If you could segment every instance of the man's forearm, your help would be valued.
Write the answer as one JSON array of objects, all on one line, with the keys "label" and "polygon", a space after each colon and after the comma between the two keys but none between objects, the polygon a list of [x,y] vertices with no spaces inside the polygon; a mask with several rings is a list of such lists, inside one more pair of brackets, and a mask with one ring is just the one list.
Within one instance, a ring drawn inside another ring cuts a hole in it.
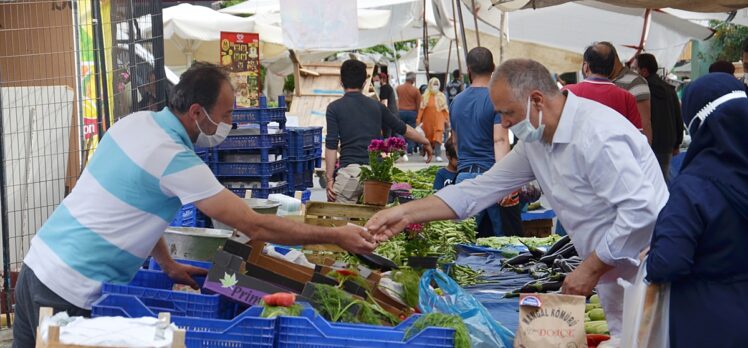
[{"label": "man's forearm", "polygon": [[641,119],[642,127],[642,131],[647,138],[650,145],[652,144],[652,140],[651,115],[651,103],[649,99],[644,101],[637,101],[637,107],[639,111]]},{"label": "man's forearm", "polygon": [[326,177],[329,181],[334,180],[335,165],[337,161],[337,150],[325,149],[325,171]]},{"label": "man's forearm", "polygon": [[412,127],[408,125],[406,125],[406,131],[404,135],[406,138],[416,142],[420,144],[425,145],[430,144],[429,140],[423,135],[419,133]]},{"label": "man's forearm", "polygon": [[243,231],[251,231],[250,235],[250,239],[284,245],[336,243],[339,239],[337,230],[329,228],[295,222],[278,216],[257,214],[256,218],[250,222],[249,219],[245,219],[244,226],[238,230]]},{"label": "man's forearm", "polygon": [[169,253],[168,247],[163,237],[161,237],[156,244],[154,248],[151,253],[151,255],[162,268],[169,264],[175,262]]},{"label": "man's forearm", "polygon": [[434,195],[404,204],[394,209],[403,209],[403,212],[411,224],[412,223],[422,223],[432,221],[457,219],[455,212],[440,198]]}]

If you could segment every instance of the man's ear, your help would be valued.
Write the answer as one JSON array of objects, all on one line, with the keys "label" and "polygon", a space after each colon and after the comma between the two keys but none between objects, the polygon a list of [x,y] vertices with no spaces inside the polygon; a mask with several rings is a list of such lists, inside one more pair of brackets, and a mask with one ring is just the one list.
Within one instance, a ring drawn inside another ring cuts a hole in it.
[{"label": "man's ear", "polygon": [[188,117],[193,120],[198,120],[201,116],[203,114],[202,107],[200,104],[194,103],[192,104],[191,104],[187,111]]}]

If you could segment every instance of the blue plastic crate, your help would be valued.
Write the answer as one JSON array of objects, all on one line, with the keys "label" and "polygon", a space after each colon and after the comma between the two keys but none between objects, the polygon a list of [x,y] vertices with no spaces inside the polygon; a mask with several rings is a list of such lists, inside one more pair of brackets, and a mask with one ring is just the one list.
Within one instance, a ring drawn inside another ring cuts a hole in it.
[{"label": "blue plastic crate", "polygon": [[275,193],[283,194],[287,192],[288,188],[288,184],[283,184],[273,188],[227,188],[231,191],[240,197],[245,198],[246,190],[248,189],[252,190],[252,198],[261,198],[266,199],[271,194],[277,194]]},{"label": "blue plastic crate", "polygon": [[285,160],[279,160],[274,162],[256,163],[243,163],[221,162],[215,163],[213,164],[215,176],[232,177],[250,177],[271,176],[275,174],[281,173],[287,170]]},{"label": "blue plastic crate", "polygon": [[[259,317],[263,308],[257,307],[248,309],[232,320],[226,320],[176,316],[171,317],[172,323],[186,331],[186,345],[191,348],[206,347],[235,347],[239,348],[260,347],[273,347],[275,342],[275,331],[276,319],[268,319]],[[158,313],[151,310],[139,299],[133,295],[111,294],[105,294],[92,305],[92,313],[94,317],[103,316],[118,316],[136,318],[145,316],[156,317]]]},{"label": "blue plastic crate", "polygon": [[236,123],[261,123],[278,122],[282,128],[286,121],[285,112],[285,108],[235,108],[232,115],[232,121]]},{"label": "blue plastic crate", "polygon": [[206,227],[207,220],[204,214],[198,210],[194,204],[188,204],[181,207],[172,221],[171,220],[170,226],[187,227]]},{"label": "blue plastic crate", "polygon": [[287,134],[283,133],[277,134],[267,134],[245,135],[229,135],[218,147],[219,150],[236,150],[259,149],[278,147],[283,147],[287,145],[287,141],[286,140]]},{"label": "blue plastic crate", "polygon": [[[210,269],[212,266],[211,262],[197,260],[177,259],[173,260],[179,263],[198,267],[206,269]],[[161,267],[156,261],[155,259],[151,258],[149,260],[148,269],[157,271],[161,271]]]},{"label": "blue plastic crate", "polygon": [[314,164],[314,160],[303,160],[299,161],[295,160],[288,160],[288,178],[289,190],[303,190],[313,186]]},{"label": "blue plastic crate", "polygon": [[[204,318],[228,318],[233,316],[233,305],[221,299],[219,295],[199,294],[172,290],[174,283],[163,271],[150,270],[139,270],[134,279],[127,285],[122,284],[102,283],[102,294],[122,294],[135,296],[155,312],[169,312],[174,315],[203,317]],[[200,284],[205,281],[205,277],[196,277],[196,281]]]},{"label": "blue plastic crate", "polygon": [[393,348],[397,347],[422,348],[454,347],[454,329],[429,327],[423,330],[409,339],[405,340],[405,332],[416,320],[418,316],[412,316],[396,327],[392,328],[368,325],[350,324],[334,324],[329,322],[309,309],[305,309],[300,317],[277,317],[276,348],[286,348],[290,347],[303,348],[337,348]]},{"label": "blue plastic crate", "polygon": [[196,148],[195,151],[196,154],[203,162],[208,163],[210,162],[210,158],[211,152],[209,149],[200,149]]},{"label": "blue plastic crate", "polygon": [[288,140],[289,144],[295,146],[299,147],[304,148],[314,147],[315,143],[314,134],[314,128],[308,127],[287,127],[286,130],[288,134]]}]

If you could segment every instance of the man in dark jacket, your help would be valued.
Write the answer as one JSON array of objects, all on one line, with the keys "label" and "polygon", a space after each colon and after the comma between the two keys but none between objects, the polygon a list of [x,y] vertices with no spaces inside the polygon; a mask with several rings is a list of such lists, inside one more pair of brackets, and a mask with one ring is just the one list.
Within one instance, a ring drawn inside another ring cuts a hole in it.
[{"label": "man in dark jacket", "polygon": [[650,54],[639,54],[632,62],[631,68],[647,80],[651,94],[652,149],[656,156],[661,167],[664,178],[668,181],[669,166],[672,156],[678,153],[680,145],[683,139],[683,124],[680,103],[674,88],[657,75],[658,65],[655,57]]}]

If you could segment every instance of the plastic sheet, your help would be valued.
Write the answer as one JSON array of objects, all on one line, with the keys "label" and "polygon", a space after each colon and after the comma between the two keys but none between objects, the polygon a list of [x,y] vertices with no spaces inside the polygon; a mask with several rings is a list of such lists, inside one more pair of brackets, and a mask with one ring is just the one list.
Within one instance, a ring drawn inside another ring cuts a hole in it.
[{"label": "plastic sheet", "polygon": [[[419,307],[423,313],[436,312],[459,315],[470,332],[471,346],[475,348],[499,348],[512,347],[514,338],[513,332],[504,327],[493,318],[482,304],[475,298],[463,289],[453,280],[443,272],[437,269],[425,271],[421,279],[419,287]],[[432,281],[437,284],[442,294],[438,294],[430,285]]]}]

